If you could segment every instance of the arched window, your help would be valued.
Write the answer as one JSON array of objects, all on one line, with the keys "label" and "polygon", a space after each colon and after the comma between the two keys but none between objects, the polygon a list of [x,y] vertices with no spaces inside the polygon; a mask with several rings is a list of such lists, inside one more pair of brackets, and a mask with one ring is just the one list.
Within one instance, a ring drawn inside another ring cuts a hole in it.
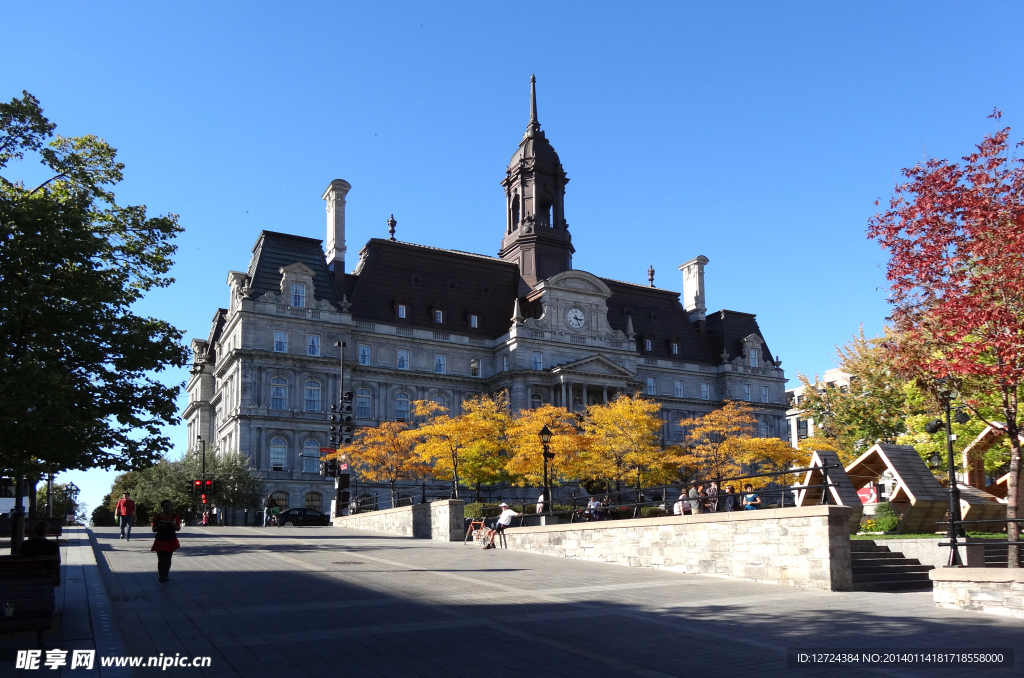
[{"label": "arched window", "polygon": [[553,205],[548,205],[547,210],[547,225],[550,227],[554,227],[554,210]]},{"label": "arched window", "polygon": [[309,380],[305,382],[305,388],[304,411],[319,412],[321,408],[321,383],[315,380]]},{"label": "arched window", "polygon": [[321,512],[323,511],[323,495],[319,492],[312,491],[305,494],[305,508],[315,510]]},{"label": "arched window", "polygon": [[310,473],[319,473],[319,446],[319,442],[313,439],[309,439],[304,442],[303,449],[303,465],[302,463],[303,472]]},{"label": "arched window", "polygon": [[395,399],[395,410],[396,420],[401,421],[409,421],[410,417],[410,398],[409,394],[402,392],[396,394]]},{"label": "arched window", "polygon": [[371,395],[370,390],[365,388],[361,388],[356,390],[356,418],[367,419],[372,418]]},{"label": "arched window", "polygon": [[283,511],[289,507],[289,494],[284,491],[276,491],[270,494],[277,504],[277,507]]},{"label": "arched window", "polygon": [[283,410],[287,409],[287,380],[281,377],[274,377],[271,381],[271,409],[278,410]]},{"label": "arched window", "polygon": [[282,438],[273,438],[270,443],[270,465],[272,470],[285,470],[287,465],[287,442]]},{"label": "arched window", "polygon": [[520,204],[518,195],[514,195],[512,200],[510,232],[516,230],[517,230],[520,219]]},{"label": "arched window", "polygon": [[448,407],[448,401],[446,395],[442,394],[437,394],[433,400],[439,405],[440,405],[443,410],[447,411]]},{"label": "arched window", "polygon": [[531,396],[531,409],[536,409],[540,408],[543,404],[543,399],[540,393],[533,393]]}]

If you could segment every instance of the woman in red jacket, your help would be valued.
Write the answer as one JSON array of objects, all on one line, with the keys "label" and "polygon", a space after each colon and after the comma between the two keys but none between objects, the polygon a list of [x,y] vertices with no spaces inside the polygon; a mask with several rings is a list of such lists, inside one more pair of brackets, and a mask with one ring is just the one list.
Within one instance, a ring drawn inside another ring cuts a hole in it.
[{"label": "woman in red jacket", "polygon": [[181,547],[175,533],[181,529],[181,520],[179,515],[172,512],[172,506],[170,500],[163,500],[161,504],[162,513],[154,514],[152,522],[152,529],[156,536],[150,551],[156,551],[158,558],[158,569],[159,581],[163,583],[169,580],[168,576],[173,552]]}]

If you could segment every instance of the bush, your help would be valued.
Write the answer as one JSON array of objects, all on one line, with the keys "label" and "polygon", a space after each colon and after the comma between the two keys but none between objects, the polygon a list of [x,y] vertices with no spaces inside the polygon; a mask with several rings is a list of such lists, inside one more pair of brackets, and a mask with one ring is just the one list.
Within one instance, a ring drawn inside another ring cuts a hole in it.
[{"label": "bush", "polygon": [[899,516],[888,502],[881,502],[876,505],[874,520],[875,526],[877,531],[891,532],[897,530],[899,525]]},{"label": "bush", "polygon": [[93,527],[107,527],[116,525],[114,518],[114,512],[104,504],[100,504],[93,511],[91,515],[91,522]]},{"label": "bush", "polygon": [[661,517],[669,514],[663,509],[659,507],[641,507],[641,517],[646,518]]},{"label": "bush", "polygon": [[[464,516],[467,518],[491,518],[499,516],[501,512],[499,505],[495,503],[472,502],[464,505]],[[516,511],[529,515],[536,513],[536,501],[532,502],[527,502],[525,506],[518,502],[511,504],[511,508]],[[571,512],[573,506],[562,504],[553,504],[554,512]],[[583,508],[582,504],[577,508]]]}]

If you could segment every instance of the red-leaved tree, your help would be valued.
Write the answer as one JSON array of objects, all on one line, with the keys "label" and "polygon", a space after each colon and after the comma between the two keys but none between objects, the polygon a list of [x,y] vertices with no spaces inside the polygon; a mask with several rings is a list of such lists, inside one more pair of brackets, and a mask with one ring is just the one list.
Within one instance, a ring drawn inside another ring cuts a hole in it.
[{"label": "red-leaved tree", "polygon": [[[1018,413],[1021,383],[1024,379],[1024,165],[1010,153],[1008,127],[986,137],[961,163],[933,159],[902,172],[907,181],[897,186],[888,209],[870,220],[868,234],[889,251],[888,278],[891,283],[892,321],[905,337],[895,347],[910,373],[924,381],[968,379],[985,383],[999,393],[1011,448],[1007,516],[1010,520],[1019,517],[1021,456]],[[1010,542],[1018,540],[1017,524],[1009,523],[1008,534]],[[1018,564],[1018,548],[1010,546],[1010,567]],[[989,117],[1000,119],[999,110]]]}]

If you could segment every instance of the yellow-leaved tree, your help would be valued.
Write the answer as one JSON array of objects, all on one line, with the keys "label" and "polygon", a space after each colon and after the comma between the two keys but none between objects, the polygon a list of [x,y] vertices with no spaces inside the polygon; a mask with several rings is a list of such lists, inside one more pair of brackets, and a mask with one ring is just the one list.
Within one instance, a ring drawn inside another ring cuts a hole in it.
[{"label": "yellow-leaved tree", "polygon": [[426,422],[417,428],[407,430],[403,434],[416,441],[415,454],[421,462],[429,465],[435,478],[452,481],[452,498],[458,498],[458,486],[468,473],[471,481],[480,478],[487,478],[495,466],[499,473],[504,464],[500,452],[506,419],[497,412],[505,407],[498,404],[498,397],[484,396],[467,399],[462,406],[466,414],[452,417],[444,407],[433,401],[421,400],[412,402],[414,414],[418,417],[426,417]]},{"label": "yellow-leaved tree", "polygon": [[543,482],[544,461],[542,456],[543,446],[539,438],[540,431],[546,425],[553,435],[548,449],[555,455],[548,463],[549,478],[554,485],[561,481],[580,477],[582,462],[581,454],[586,450],[586,438],[578,433],[575,416],[564,408],[545,404],[538,408],[523,410],[512,422],[508,430],[508,447],[511,454],[505,468],[515,485],[522,486],[541,486]]},{"label": "yellow-leaved tree", "polygon": [[363,480],[374,482],[385,482],[389,484],[393,507],[397,502],[395,483],[399,480],[420,477],[428,468],[413,454],[417,441],[407,435],[408,425],[401,422],[383,422],[377,426],[361,430],[359,437],[353,444],[344,447],[340,453],[345,455]]},{"label": "yellow-leaved tree", "polygon": [[620,492],[623,481],[627,481],[639,491],[640,487],[669,482],[675,475],[674,455],[672,448],[662,447],[659,435],[663,422],[657,415],[661,405],[643,397],[638,393],[631,396],[621,395],[606,405],[589,406],[583,423],[587,449],[581,469],[581,476],[591,478],[608,478],[615,482],[616,492]]},{"label": "yellow-leaved tree", "polygon": [[[806,455],[778,438],[755,438],[757,420],[750,405],[736,401],[726,401],[724,406],[700,417],[684,419],[679,423],[688,431],[685,447],[680,451],[677,462],[691,471],[692,476],[706,480],[787,470]],[[772,482],[772,477],[745,480],[757,488]]]},{"label": "yellow-leaved tree", "polygon": [[480,502],[480,485],[501,482],[506,479],[505,467],[508,460],[507,437],[507,430],[512,420],[509,410],[508,400],[505,391],[500,391],[492,396],[483,395],[470,398],[463,402],[464,413],[459,419],[470,420],[464,424],[476,434],[465,446],[460,464],[460,479],[474,488],[475,501]]}]

